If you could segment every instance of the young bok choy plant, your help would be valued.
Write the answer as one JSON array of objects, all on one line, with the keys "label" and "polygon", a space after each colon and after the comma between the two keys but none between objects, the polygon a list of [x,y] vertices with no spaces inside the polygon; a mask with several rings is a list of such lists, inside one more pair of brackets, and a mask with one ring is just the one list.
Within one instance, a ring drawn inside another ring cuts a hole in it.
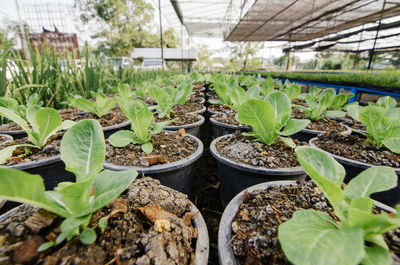
[{"label": "young bok choy plant", "polygon": [[236,111],[237,111],[240,106],[248,100],[248,96],[243,88],[238,85],[236,79],[232,76],[227,83],[222,81],[218,80],[214,84],[214,89],[217,94],[219,98],[218,100],[210,100],[210,103],[215,104],[220,104],[225,105]]},{"label": "young bok choy plant", "polygon": [[19,147],[31,147],[42,148],[47,142],[50,137],[59,131],[68,129],[76,123],[69,120],[63,121],[59,113],[55,109],[46,107],[42,108],[37,105],[31,105],[26,109],[25,118],[23,116],[8,108],[0,107],[0,115],[18,124],[28,135],[28,141],[33,144],[21,144],[10,146],[0,150],[0,164],[6,163],[7,158],[10,158],[15,149]]},{"label": "young bok choy plant", "polygon": [[131,122],[131,127],[132,131],[128,130],[120,130],[110,136],[108,140],[111,145],[115,147],[123,147],[131,143],[134,144],[140,144],[143,151],[148,154],[152,152],[153,148],[151,141],[152,135],[160,133],[163,129],[170,121],[164,122],[160,122],[156,123],[154,120],[153,113],[149,109],[145,103],[139,100],[128,100],[118,97],[118,102],[120,107],[122,111],[128,118]]},{"label": "young bok choy plant", "polygon": [[244,132],[243,134],[256,137],[257,139],[265,144],[269,145],[273,143],[278,139],[284,142],[288,145],[294,148],[296,146],[290,138],[280,137],[278,136],[289,136],[305,128],[310,121],[308,120],[290,119],[292,111],[289,97],[284,93],[280,91],[275,91],[268,94],[264,100],[254,99],[249,100],[240,106],[238,112],[238,119],[242,124],[246,124],[252,127],[252,130],[250,134]]},{"label": "young bok choy plant", "polygon": [[373,193],[383,191],[393,188],[397,185],[397,175],[392,168],[385,166],[370,167],[354,178],[342,189],[342,183],[346,173],[342,165],[324,151],[311,147],[302,146],[296,148],[297,158],[301,165],[322,191],[333,207],[337,220],[333,219],[328,213],[314,210],[304,210],[296,211],[290,219],[279,226],[278,237],[282,248],[289,261],[297,265],[311,264],[316,265],[331,265],[335,264],[354,265],[360,264],[365,265],[392,265],[392,258],[387,245],[383,237],[384,233],[400,227],[400,205],[396,207],[398,213],[387,213],[373,214],[374,202],[368,197]]},{"label": "young bok choy plant", "polygon": [[169,118],[173,107],[178,104],[183,106],[192,93],[192,85],[190,81],[186,80],[176,87],[170,86],[163,88],[161,86],[155,85],[151,86],[148,91],[151,98],[155,100],[157,104],[155,108],[159,118],[163,118],[165,117]]},{"label": "young bok choy plant", "polygon": [[92,96],[94,96],[95,101],[91,101],[87,99],[83,98],[79,96],[75,96],[70,98],[70,105],[74,107],[76,107],[84,111],[86,111],[96,115],[99,119],[100,118],[106,114],[112,109],[116,106],[116,97],[108,98],[104,93],[100,91],[98,92],[92,92]]},{"label": "young bok choy plant", "polygon": [[[46,242],[39,247],[38,251],[43,251],[66,240],[71,240],[74,236],[79,236],[81,243],[90,244],[96,240],[96,232],[89,224],[92,214],[103,207],[116,198],[130,185],[137,176],[137,172],[133,170],[119,171],[102,170],[105,157],[105,142],[101,125],[95,120],[82,120],[67,131],[64,136],[61,143],[61,158],[64,162],[67,170],[75,174],[76,182],[62,182],[52,191],[46,191],[42,179],[39,175],[32,175],[23,171],[3,168],[0,169],[0,198],[28,204],[41,208],[65,218],[61,225],[61,232],[55,241]],[[107,225],[107,216],[99,220],[99,228],[102,233]]]},{"label": "young bok choy plant", "polygon": [[302,109],[304,111],[305,117],[315,121],[322,119],[328,116],[331,117],[344,117],[346,113],[341,110],[348,100],[350,98],[355,95],[351,94],[342,94],[336,95],[335,89],[329,88],[323,90],[320,94],[320,90],[316,87],[312,87],[309,92],[305,97],[307,107],[302,106],[298,105],[294,105],[294,107]]}]

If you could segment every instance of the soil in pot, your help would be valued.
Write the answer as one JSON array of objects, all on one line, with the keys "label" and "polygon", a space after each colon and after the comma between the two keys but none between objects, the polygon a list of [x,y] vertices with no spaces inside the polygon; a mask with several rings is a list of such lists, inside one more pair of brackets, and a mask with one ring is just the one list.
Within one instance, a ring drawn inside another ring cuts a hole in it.
[{"label": "soil in pot", "polygon": [[7,136],[3,135],[0,135],[0,145],[4,144],[5,142],[10,140]]},{"label": "soil in pot", "polygon": [[[22,163],[36,161],[54,156],[59,155],[59,150],[62,137],[63,133],[59,133],[49,138],[48,143],[41,149],[33,147],[29,147],[29,150],[24,147],[19,147],[14,151],[12,156],[6,160],[6,166],[10,166]],[[0,150],[1,150],[7,147],[19,144],[31,144],[26,137],[25,138],[13,140],[2,145],[0,145]]]},{"label": "soil in pot", "polygon": [[215,121],[222,123],[231,125],[238,126],[250,129],[250,127],[241,123],[237,121],[236,117],[236,113],[219,113],[212,115],[212,117]]},{"label": "soil in pot", "polygon": [[202,110],[202,109],[204,106],[203,104],[199,103],[184,102],[186,103],[183,105],[176,105],[173,107],[173,111],[177,112],[186,113],[194,112]]},{"label": "soil in pot", "polygon": [[316,139],[314,143],[320,148],[333,154],[347,158],[370,164],[377,165],[384,165],[389,166],[395,168],[400,168],[400,155],[394,153],[384,147],[378,148],[370,142],[364,140],[366,139],[358,135],[342,135],[338,133],[333,133],[329,135],[321,135]]},{"label": "soil in pot", "polygon": [[[258,190],[251,193],[245,193],[244,200],[239,209],[232,223],[232,238],[231,245],[236,258],[237,264],[291,264],[286,258],[280,246],[278,239],[278,228],[280,224],[290,219],[296,210],[307,209],[313,209],[326,212],[334,218],[333,209],[321,191],[313,181],[302,181],[295,185],[274,185],[267,189],[263,190]],[[389,245],[390,249],[397,255],[399,255],[400,240],[399,237],[400,230],[398,228],[395,232],[387,233],[385,239]]]},{"label": "soil in pot", "polygon": [[[60,232],[59,224],[62,220],[50,213],[24,205],[11,217],[0,223],[0,259],[7,264],[141,264],[191,264],[194,258],[195,239],[197,235],[196,229],[192,226],[191,221],[195,214],[190,212],[191,208],[190,202],[185,195],[160,185],[158,181],[150,178],[143,178],[135,181],[122,195],[107,206],[93,214],[89,227],[95,227],[101,217],[109,215],[108,224],[103,235],[97,230],[97,240],[92,245],[83,245],[77,238],[41,253],[36,252],[37,247],[50,239],[54,239]],[[164,218],[170,223],[170,229],[159,230],[154,224],[154,220],[160,219],[160,214],[164,214]]]},{"label": "soil in pot", "polygon": [[[336,120],[334,120],[328,117],[323,118],[317,121],[310,120],[312,121],[307,125],[306,129],[317,131],[323,131],[328,133],[333,132],[343,132],[347,130],[347,128],[340,122]],[[305,116],[303,112],[296,110],[292,115],[294,118],[299,119],[305,119]]]},{"label": "soil in pot", "polygon": [[[268,168],[288,168],[300,166],[298,162],[293,148],[289,147],[282,142],[278,141],[270,145],[266,145],[260,142],[255,141],[254,137],[243,136],[240,132],[236,132],[233,136],[226,137],[217,142],[216,145],[217,150],[221,155],[234,161],[255,166],[260,166]],[[293,140],[297,146],[305,145],[308,143],[298,141],[297,139],[293,139]]]},{"label": "soil in pot", "polygon": [[235,111],[227,106],[220,104],[213,104],[208,107],[208,111],[212,113],[236,113]]},{"label": "soil in pot", "polygon": [[155,121],[158,122],[162,122],[170,120],[172,121],[166,126],[180,126],[185,125],[192,124],[200,120],[201,119],[200,116],[187,113],[179,112],[171,112],[170,114],[170,118],[158,118],[158,115],[154,115]]},{"label": "soil in pot", "polygon": [[115,148],[108,143],[106,147],[106,162],[118,165],[127,166],[149,166],[157,164],[171,163],[182,159],[188,157],[195,152],[198,146],[195,140],[187,135],[182,131],[176,132],[172,131],[168,132],[163,131],[159,134],[153,135],[151,141],[153,145],[153,152],[149,155],[143,152],[140,145],[136,145],[130,144],[121,148]]}]

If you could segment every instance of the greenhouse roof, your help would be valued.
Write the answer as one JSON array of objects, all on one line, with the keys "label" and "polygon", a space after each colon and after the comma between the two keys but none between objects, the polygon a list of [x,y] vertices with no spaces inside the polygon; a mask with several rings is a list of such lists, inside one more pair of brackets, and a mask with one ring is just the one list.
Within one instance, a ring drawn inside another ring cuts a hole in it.
[{"label": "greenhouse roof", "polygon": [[389,1],[383,0],[297,0],[257,0],[253,4],[241,18],[240,16],[240,20],[225,36],[225,40],[230,41],[307,41],[326,36],[382,19],[398,16],[400,13],[400,0],[393,0]]}]

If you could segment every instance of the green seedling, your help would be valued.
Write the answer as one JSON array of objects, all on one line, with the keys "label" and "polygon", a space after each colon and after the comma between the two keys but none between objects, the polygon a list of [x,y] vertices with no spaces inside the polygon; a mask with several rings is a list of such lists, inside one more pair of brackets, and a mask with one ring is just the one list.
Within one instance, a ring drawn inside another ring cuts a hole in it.
[{"label": "green seedling", "polygon": [[76,107],[84,111],[86,111],[96,115],[99,119],[100,118],[106,114],[112,109],[116,106],[116,101],[115,97],[109,98],[103,93],[101,92],[93,92],[92,94],[94,97],[95,101],[91,101],[87,99],[85,99],[79,96],[72,97],[70,100],[70,104],[71,106]]}]

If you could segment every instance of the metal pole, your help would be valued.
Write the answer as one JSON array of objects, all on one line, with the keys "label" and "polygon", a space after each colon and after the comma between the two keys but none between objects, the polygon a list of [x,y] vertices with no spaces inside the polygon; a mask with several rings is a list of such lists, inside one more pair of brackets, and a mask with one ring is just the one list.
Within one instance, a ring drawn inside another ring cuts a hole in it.
[{"label": "metal pole", "polygon": [[161,51],[162,67],[163,72],[164,70],[164,62],[163,45],[163,41],[162,28],[162,24],[161,9],[161,5],[160,0],[158,0],[159,7],[159,11],[160,27],[160,35]]},{"label": "metal pole", "polygon": [[184,71],[183,64],[183,26],[181,23],[181,64],[182,72]]},{"label": "metal pole", "polygon": [[22,47],[24,51],[25,58],[29,60],[30,60],[30,55],[27,44],[26,36],[25,31],[23,26],[21,17],[20,12],[19,5],[17,0],[15,0],[15,3],[17,11],[19,26],[21,34],[21,37]]},{"label": "metal pole", "polygon": [[381,22],[383,15],[384,7],[385,9],[386,0],[384,0],[381,12],[381,15],[378,24],[377,28],[374,42],[373,47],[370,53],[369,61],[368,65],[367,70],[370,70],[372,63],[374,55],[374,53],[378,36],[380,27],[381,26]]}]

